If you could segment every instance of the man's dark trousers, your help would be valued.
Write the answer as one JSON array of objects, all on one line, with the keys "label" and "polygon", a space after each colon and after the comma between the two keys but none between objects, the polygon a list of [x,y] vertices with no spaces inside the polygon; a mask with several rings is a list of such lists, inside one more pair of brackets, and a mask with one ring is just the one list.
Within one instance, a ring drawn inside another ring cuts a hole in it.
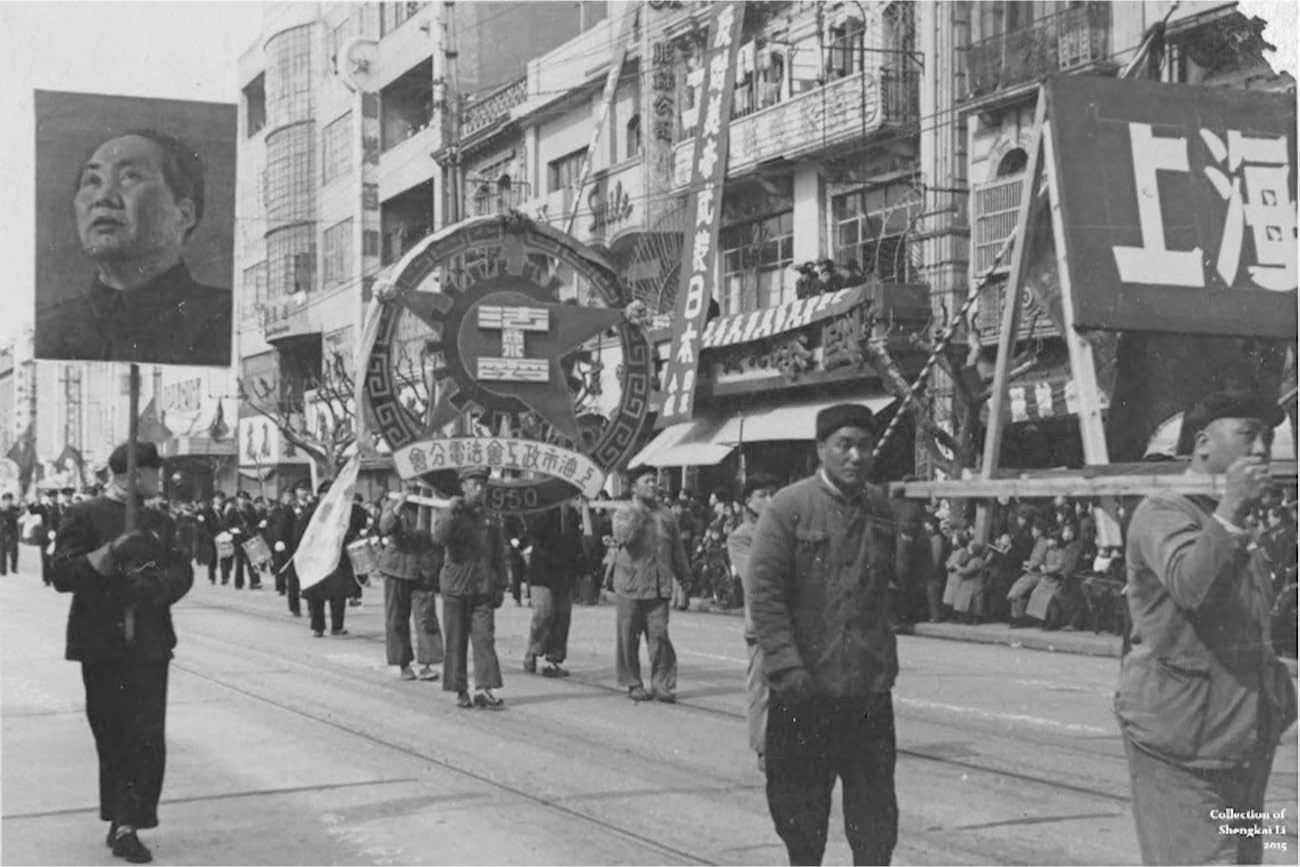
[{"label": "man's dark trousers", "polygon": [[344,627],[347,597],[331,598],[327,600],[313,594],[307,597],[311,630],[318,632],[323,632],[325,628],[325,609],[327,601],[330,609],[330,627],[332,632],[340,632]]},{"label": "man's dark trousers", "polygon": [[476,689],[500,688],[503,683],[494,641],[494,599],[488,595],[475,595],[461,596],[443,594],[443,607],[445,650],[443,680],[443,691],[468,692],[468,655],[471,644],[473,649]]},{"label": "man's dark trousers", "polygon": [[82,672],[86,698],[86,713],[95,739],[99,762],[100,815],[102,820],[144,829],[158,826],[157,808],[162,789],[166,757],[165,724],[169,662],[116,662],[82,663]]},{"label": "man's dark trousers", "polygon": [[299,578],[296,573],[296,567],[291,563],[285,568],[286,578],[286,592],[288,608],[290,612],[296,616],[301,615],[300,586]]},{"label": "man's dark trousers", "polygon": [[820,865],[826,843],[832,794],[837,776],[841,780],[846,836],[853,852],[854,864],[889,864],[897,838],[898,812],[894,782],[896,751],[892,698],[887,692],[861,698],[843,699],[817,698],[791,708],[774,697],[769,708],[765,758],[769,809],[778,833],[786,844],[791,865]]},{"label": "man's dark trousers", "polygon": [[236,589],[242,589],[244,585],[245,568],[249,570],[251,579],[252,570],[247,561],[247,557],[240,543],[236,541],[234,557],[221,559],[222,585],[229,583],[232,564],[235,569],[235,580],[234,585]]},{"label": "man's dark trousers", "polygon": [[272,555],[271,567],[274,575],[274,582],[277,593],[281,595],[285,595],[287,591],[287,570],[286,565],[289,561],[291,556],[287,551],[283,552],[273,552]]},{"label": "man's dark trousers", "polygon": [[0,534],[0,576],[10,571],[17,574],[18,570],[18,560],[19,540],[17,535],[6,532]]}]

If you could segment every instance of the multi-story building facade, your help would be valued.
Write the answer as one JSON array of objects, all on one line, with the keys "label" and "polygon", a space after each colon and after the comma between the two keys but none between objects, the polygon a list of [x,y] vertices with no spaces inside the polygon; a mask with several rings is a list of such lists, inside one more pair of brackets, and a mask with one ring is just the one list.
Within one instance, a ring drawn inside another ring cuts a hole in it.
[{"label": "multi-story building facade", "polygon": [[376,275],[422,238],[459,217],[446,206],[454,173],[431,158],[446,141],[454,108],[471,95],[490,91],[518,76],[525,60],[567,40],[602,16],[604,3],[269,3],[259,39],[240,58],[241,103],[238,160],[236,260],[238,264],[239,380],[245,396],[239,411],[240,466],[246,485],[271,491],[308,473],[309,461],[253,403],[310,431],[321,398],[314,390],[337,357],[350,366],[355,334]]}]

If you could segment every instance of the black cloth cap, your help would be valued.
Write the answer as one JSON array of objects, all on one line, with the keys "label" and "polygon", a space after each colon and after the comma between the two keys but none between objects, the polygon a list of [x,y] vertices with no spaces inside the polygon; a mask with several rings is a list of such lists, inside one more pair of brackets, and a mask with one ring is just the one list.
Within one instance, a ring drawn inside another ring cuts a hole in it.
[{"label": "black cloth cap", "polygon": [[458,472],[458,478],[462,481],[475,478],[485,480],[489,478],[490,472],[488,468],[483,466],[471,466],[461,468]]},{"label": "black cloth cap", "polygon": [[876,431],[873,413],[869,408],[861,404],[845,403],[825,408],[818,413],[816,419],[816,441],[823,442],[838,429],[849,426],[860,427],[869,431],[874,435]]},{"label": "black cloth cap", "polygon": [[251,494],[247,491],[241,490],[236,495],[237,499],[251,499]]},{"label": "black cloth cap", "polygon": [[[137,468],[144,468],[159,469],[164,465],[154,443],[137,441],[135,445],[135,453]],[[122,474],[126,472],[128,460],[128,443],[122,443],[111,453],[108,463],[110,470],[115,474]],[[66,488],[63,493],[72,494],[74,489]]]},{"label": "black cloth cap", "polygon": [[296,482],[293,486],[294,490],[304,490],[311,491],[311,485],[310,480],[304,478]]},{"label": "black cloth cap", "polygon": [[1223,418],[1235,418],[1258,419],[1270,428],[1274,428],[1281,424],[1285,417],[1284,411],[1276,402],[1260,392],[1241,389],[1228,389],[1209,394],[1194,405],[1184,415],[1178,450],[1179,454],[1191,454],[1194,436],[1214,421]]},{"label": "black cloth cap", "polygon": [[316,491],[317,495],[322,495],[328,492],[332,486],[332,480],[324,480],[318,484]]},{"label": "black cloth cap", "polygon": [[646,475],[653,475],[657,477],[658,473],[658,468],[647,465],[641,465],[634,468],[630,468],[627,472],[626,476],[629,483],[634,483],[642,477]]},{"label": "black cloth cap", "polygon": [[747,474],[743,490],[743,495],[746,502],[755,491],[767,489],[770,490],[775,490],[781,487],[779,482],[775,476],[767,473],[754,473]]}]

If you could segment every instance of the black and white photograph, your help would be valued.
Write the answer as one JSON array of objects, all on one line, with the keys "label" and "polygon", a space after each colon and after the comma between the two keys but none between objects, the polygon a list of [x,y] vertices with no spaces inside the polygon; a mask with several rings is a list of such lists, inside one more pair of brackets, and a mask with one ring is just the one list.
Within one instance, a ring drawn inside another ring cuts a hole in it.
[{"label": "black and white photograph", "polygon": [[0,298],[0,864],[583,865],[1294,865],[1299,857],[1300,290],[1297,177],[1300,5],[1288,0],[587,0],[372,2],[342,0],[0,3],[0,232],[8,254]]},{"label": "black and white photograph", "polygon": [[234,304],[232,287],[236,106],[42,91],[35,94],[37,191],[35,357],[41,359],[229,366]]}]

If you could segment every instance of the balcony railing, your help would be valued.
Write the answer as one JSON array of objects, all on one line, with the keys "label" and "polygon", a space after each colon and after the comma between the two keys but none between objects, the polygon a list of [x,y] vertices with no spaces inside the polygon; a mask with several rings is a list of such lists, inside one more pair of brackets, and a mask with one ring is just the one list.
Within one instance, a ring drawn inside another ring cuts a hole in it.
[{"label": "balcony railing", "polygon": [[1109,58],[1110,3],[1090,2],[1038,20],[1026,27],[985,39],[970,46],[968,53],[968,98],[977,98],[1020,84],[1040,79],[1050,74],[1077,69]]},{"label": "balcony railing", "polygon": [[[915,124],[919,118],[919,70],[900,70],[886,67],[877,71],[858,72],[733,120],[731,126],[728,171],[744,171],[771,159],[795,159],[830,148],[857,143],[887,127],[895,128]],[[674,144],[674,185],[680,187],[689,182],[690,163],[694,147],[693,138]]]},{"label": "balcony railing", "polygon": [[[982,274],[991,266],[1003,242],[1015,229],[1026,178],[1021,174],[997,179],[988,183],[974,185],[971,192],[972,254],[974,273],[977,277]],[[997,268],[997,272],[1004,272],[1009,268],[1010,256],[1004,256]]]},{"label": "balcony railing", "polygon": [[522,78],[517,81],[501,88],[496,92],[466,106],[461,128],[461,135],[467,137],[498,120],[509,116],[510,110],[524,102],[527,97],[527,78]]}]

